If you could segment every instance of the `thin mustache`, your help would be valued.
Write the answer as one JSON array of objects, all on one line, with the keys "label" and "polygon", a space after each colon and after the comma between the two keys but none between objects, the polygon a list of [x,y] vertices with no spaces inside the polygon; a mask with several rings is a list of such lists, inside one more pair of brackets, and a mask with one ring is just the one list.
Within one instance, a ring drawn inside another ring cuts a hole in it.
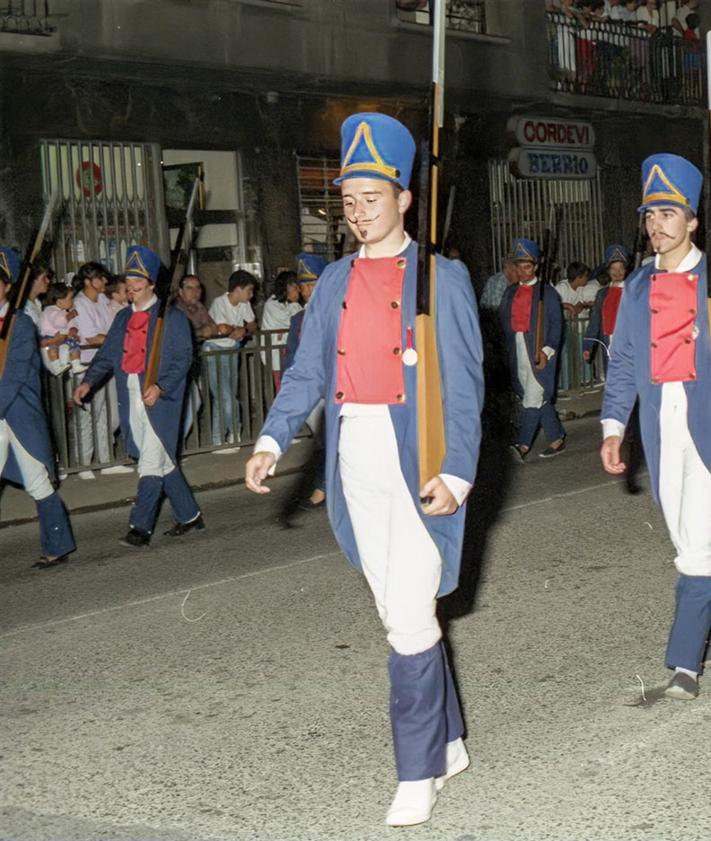
[{"label": "thin mustache", "polygon": [[356,226],[363,224],[369,224],[379,219],[379,215],[371,219],[363,219],[359,220],[346,215],[346,219],[352,224]]}]

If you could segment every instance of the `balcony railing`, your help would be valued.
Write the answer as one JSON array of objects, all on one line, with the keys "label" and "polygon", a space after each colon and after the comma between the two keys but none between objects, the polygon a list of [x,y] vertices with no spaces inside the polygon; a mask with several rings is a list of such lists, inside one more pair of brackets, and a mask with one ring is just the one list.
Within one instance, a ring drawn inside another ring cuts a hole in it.
[{"label": "balcony railing", "polygon": [[589,21],[578,15],[568,15],[558,12],[548,12],[549,69],[554,89],[590,95],[662,103],[697,105],[704,103],[705,53],[700,40],[690,40],[677,34],[669,27],[658,28],[652,33],[634,23]]},{"label": "balcony railing", "polygon": [[[482,34],[486,33],[486,0],[446,0],[446,25],[448,29],[471,33]],[[430,23],[430,0],[395,0],[399,19],[405,22],[427,25]]]},{"label": "balcony railing", "polygon": [[56,27],[52,25],[50,19],[49,0],[5,0],[0,3],[0,32],[28,36],[50,36],[56,31]]}]

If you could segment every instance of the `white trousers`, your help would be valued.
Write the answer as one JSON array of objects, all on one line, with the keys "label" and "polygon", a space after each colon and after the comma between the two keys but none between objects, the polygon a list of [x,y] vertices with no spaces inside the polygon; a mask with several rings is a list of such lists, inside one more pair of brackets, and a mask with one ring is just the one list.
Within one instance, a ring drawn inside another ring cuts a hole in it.
[{"label": "white trousers", "polygon": [[682,383],[665,383],[662,388],[660,415],[660,430],[661,442],[659,488],[661,506],[672,542],[676,550],[675,566],[680,573],[691,576],[711,576],[711,514],[709,508],[711,497],[711,474],[701,459],[689,431],[687,419],[687,397]]},{"label": "white trousers", "polygon": [[436,599],[441,577],[441,560],[439,552],[418,514],[401,471],[394,429],[387,407],[381,407],[383,412],[341,417],[339,452],[340,472],[347,505],[364,573],[375,599],[377,610],[386,629],[388,642],[399,654],[410,655],[427,650],[440,641],[441,632],[436,616]]},{"label": "white trousers", "polygon": [[[70,443],[75,450],[78,463],[82,465],[90,465],[94,459],[95,451],[95,443],[94,434],[96,434],[96,460],[100,463],[108,463],[112,461],[109,444],[109,438],[113,439],[113,435],[109,427],[109,421],[107,406],[106,385],[95,392],[85,409],[77,409],[74,413],[77,423],[70,425]],[[70,379],[71,389],[75,388],[83,380],[83,376]]]},{"label": "white trousers", "polygon": [[515,333],[517,367],[517,375],[524,392],[522,402],[523,408],[541,408],[544,402],[544,389],[536,378],[530,362],[524,333],[519,332]]},{"label": "white trousers", "polygon": [[165,476],[176,467],[153,428],[149,420],[143,398],[140,380],[137,374],[129,374],[127,380],[129,399],[129,420],[132,437],[139,451],[138,471],[139,477],[150,476]]},{"label": "white trousers", "polygon": [[5,419],[0,421],[0,474],[4,468],[11,450],[14,455],[20,470],[23,485],[26,491],[35,501],[39,501],[53,494],[54,490],[45,465],[33,457],[22,445]]}]

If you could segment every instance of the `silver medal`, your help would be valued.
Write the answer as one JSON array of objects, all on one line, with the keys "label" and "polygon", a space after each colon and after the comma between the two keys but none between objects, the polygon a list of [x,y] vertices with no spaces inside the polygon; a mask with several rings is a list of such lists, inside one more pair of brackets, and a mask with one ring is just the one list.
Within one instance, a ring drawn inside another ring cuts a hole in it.
[{"label": "silver medal", "polygon": [[408,348],[403,351],[402,358],[403,363],[407,366],[412,366],[416,365],[418,357],[416,350],[413,348]]}]

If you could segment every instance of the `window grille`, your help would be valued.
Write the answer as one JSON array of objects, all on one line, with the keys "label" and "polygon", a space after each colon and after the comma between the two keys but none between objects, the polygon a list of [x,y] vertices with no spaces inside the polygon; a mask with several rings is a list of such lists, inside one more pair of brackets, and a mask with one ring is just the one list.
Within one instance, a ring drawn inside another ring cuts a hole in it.
[{"label": "window grille", "polygon": [[[486,0],[446,0],[446,25],[448,29],[480,34],[486,33]],[[430,0],[395,0],[400,20],[406,22],[426,25],[430,25]]]},{"label": "window grille", "polygon": [[50,22],[51,13],[49,7],[49,0],[5,0],[0,3],[0,32],[28,36],[42,36],[47,37],[52,35],[57,30]]},{"label": "window grille", "polygon": [[302,247],[304,251],[320,254],[330,261],[341,256],[346,231],[343,216],[342,202],[339,188],[332,183],[340,171],[340,163],[338,158],[297,156],[297,177],[298,181]]}]

